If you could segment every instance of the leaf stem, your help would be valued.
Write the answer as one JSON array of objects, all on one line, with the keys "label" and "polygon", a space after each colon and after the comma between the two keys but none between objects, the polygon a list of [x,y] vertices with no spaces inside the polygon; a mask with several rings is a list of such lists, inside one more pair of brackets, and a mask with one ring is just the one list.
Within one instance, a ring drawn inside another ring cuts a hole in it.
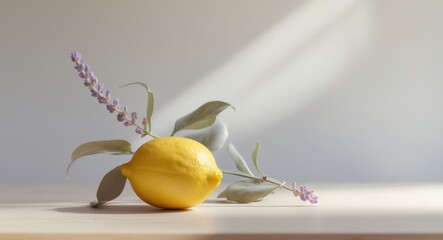
[{"label": "leaf stem", "polygon": [[292,192],[293,190],[293,189],[285,185],[284,182],[281,182],[275,179],[264,177],[258,177],[245,174],[237,172],[228,171],[226,170],[222,170],[223,173],[226,174],[242,177],[256,180],[260,181],[264,181],[275,185],[278,185]]}]

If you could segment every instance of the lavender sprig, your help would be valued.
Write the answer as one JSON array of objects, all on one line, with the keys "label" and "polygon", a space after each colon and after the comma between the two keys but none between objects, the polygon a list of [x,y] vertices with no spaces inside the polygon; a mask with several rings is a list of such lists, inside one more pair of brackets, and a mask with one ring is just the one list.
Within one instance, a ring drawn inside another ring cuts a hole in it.
[{"label": "lavender sprig", "polygon": [[[218,197],[224,197],[230,200],[242,203],[257,201],[263,198],[272,192],[275,188],[283,188],[292,192],[294,196],[299,197],[303,201],[308,201],[313,204],[318,203],[318,197],[310,190],[308,190],[306,186],[302,186],[298,189],[297,189],[294,181],[292,188],[286,186],[284,181],[280,181],[276,179],[271,178],[263,173],[259,164],[258,158],[260,145],[257,140],[252,156],[252,161],[260,176],[255,176],[248,166],[242,155],[238,152],[233,144],[228,144],[228,152],[235,164],[238,171],[240,172],[235,172],[223,170],[222,173],[250,179],[253,181],[246,181],[242,180],[232,184],[224,191]],[[263,183],[268,183],[272,184],[271,186],[262,184]]]},{"label": "lavender sprig", "polygon": [[314,204],[318,203],[318,196],[314,195],[312,190],[308,190],[306,186],[302,186],[298,189],[295,188],[295,181],[292,188],[288,187],[284,181],[282,182],[278,180],[267,177],[269,176],[258,177],[238,172],[234,172],[225,170],[222,170],[222,173],[236,176],[255,180],[259,182],[266,182],[280,187],[281,188],[291,191],[294,195],[295,197],[299,197],[303,202],[308,201],[312,204]]},{"label": "lavender sprig", "polygon": [[111,99],[111,91],[106,90],[103,83],[98,83],[98,79],[90,67],[82,58],[79,52],[75,51],[70,54],[71,61],[75,63],[75,68],[78,72],[79,77],[84,80],[83,84],[90,90],[91,96],[97,99],[100,104],[105,104],[107,109],[111,113],[117,112],[117,121],[122,122],[124,126],[132,126],[136,127],[135,132],[143,137],[148,135],[152,137],[156,138],[156,136],[146,130],[145,123],[146,119],[143,119],[142,126],[136,123],[137,117],[137,113],[133,111],[130,115],[127,106],[122,106],[118,98]]},{"label": "lavender sprig", "polygon": [[297,190],[296,185],[296,184],[297,183],[293,182],[292,187],[292,189],[294,196],[299,197],[303,201],[308,201],[313,204],[316,204],[318,201],[318,197],[312,193],[314,192],[313,190],[309,190],[306,186],[300,186]]}]

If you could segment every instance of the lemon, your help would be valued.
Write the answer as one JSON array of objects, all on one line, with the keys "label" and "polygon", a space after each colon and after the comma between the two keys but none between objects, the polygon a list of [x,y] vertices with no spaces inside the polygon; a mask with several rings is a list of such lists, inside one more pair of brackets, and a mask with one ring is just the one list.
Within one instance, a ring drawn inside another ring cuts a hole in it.
[{"label": "lemon", "polygon": [[160,208],[169,209],[184,209],[197,205],[206,199],[215,188],[219,186],[222,178],[222,172],[218,167],[212,153],[205,146],[198,142],[191,139],[179,137],[165,137],[152,140],[142,145],[134,154],[130,162],[121,166],[121,173],[128,178],[133,189],[140,199],[147,203]]}]

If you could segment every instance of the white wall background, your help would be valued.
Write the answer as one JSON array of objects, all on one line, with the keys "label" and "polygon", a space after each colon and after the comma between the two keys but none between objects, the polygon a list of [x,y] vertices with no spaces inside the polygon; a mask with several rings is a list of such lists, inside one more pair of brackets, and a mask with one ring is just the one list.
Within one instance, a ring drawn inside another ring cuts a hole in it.
[{"label": "white wall background", "polygon": [[[88,94],[69,60],[71,50],[80,51],[103,83],[132,110],[144,112],[146,99],[142,89],[118,87],[126,83],[140,80],[148,83],[156,95],[156,109],[153,129],[159,135],[169,134],[176,119],[191,111],[204,102],[217,99],[231,102],[238,111],[225,111],[221,117],[230,125],[230,140],[248,158],[257,138],[262,142],[261,156],[263,168],[272,176],[290,181],[443,181],[443,155],[443,14],[443,1],[290,1],[284,0],[202,1],[153,1],[16,1],[0,0],[0,101],[2,109],[0,131],[0,182],[35,181],[64,181],[64,171],[73,149],[81,143],[94,140],[122,138],[130,140],[136,147],[143,142],[130,129],[123,126]],[[80,160],[72,167],[71,181],[99,181],[105,172],[129,158],[103,155]],[[224,149],[216,154],[219,165],[225,169],[235,169]]]}]

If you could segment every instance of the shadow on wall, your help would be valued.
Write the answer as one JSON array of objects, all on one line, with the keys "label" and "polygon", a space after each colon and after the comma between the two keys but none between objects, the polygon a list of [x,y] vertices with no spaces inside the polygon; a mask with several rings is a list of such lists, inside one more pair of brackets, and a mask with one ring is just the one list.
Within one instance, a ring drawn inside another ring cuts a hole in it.
[{"label": "shadow on wall", "polygon": [[340,76],[356,58],[368,49],[368,45],[371,38],[371,8],[369,3],[360,1],[346,0],[334,2],[307,1],[269,30],[263,34],[217,69],[190,87],[179,96],[170,101],[169,105],[163,107],[157,115],[160,122],[167,119],[174,119],[177,109],[192,109],[196,104],[213,99],[225,100],[233,104],[239,111],[231,116],[226,116],[232,133],[241,132],[243,136],[247,136],[259,129],[270,127],[297,111],[305,107],[309,102],[338,81]]}]

